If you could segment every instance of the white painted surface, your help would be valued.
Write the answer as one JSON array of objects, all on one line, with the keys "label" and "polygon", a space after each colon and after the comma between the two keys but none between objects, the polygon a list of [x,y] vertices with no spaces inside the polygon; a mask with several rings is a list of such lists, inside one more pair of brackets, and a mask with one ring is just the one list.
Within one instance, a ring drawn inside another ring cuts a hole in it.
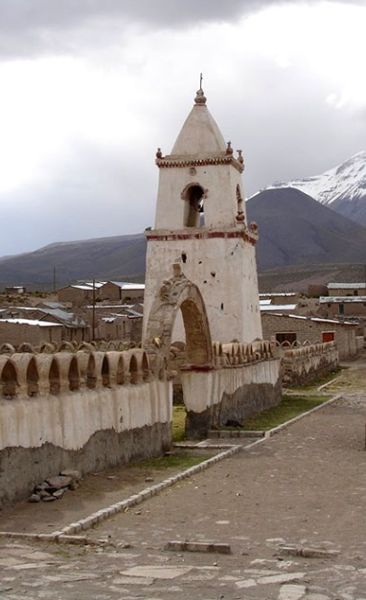
[{"label": "white painted surface", "polygon": [[[163,157],[167,162],[181,159],[181,164],[171,162],[174,166],[160,167],[155,227],[149,234],[147,257],[143,334],[145,338],[150,309],[164,279],[172,278],[172,264],[179,262],[187,278],[198,286],[205,302],[212,340],[226,342],[236,340],[247,342],[262,338],[262,332],[259,305],[255,249],[250,242],[244,239],[247,229],[244,196],[239,163],[227,163],[226,145],[217,125],[205,105],[194,105],[177,139],[171,155]],[[204,191],[204,227],[185,227],[188,202],[184,191],[191,185],[199,185]],[[240,223],[236,220],[238,209],[237,186],[243,201],[240,205],[245,221]],[[197,164],[197,160],[205,161],[215,159],[217,164]],[[189,166],[189,161],[194,161],[194,167]],[[207,237],[214,234],[218,237]],[[236,235],[243,237],[229,237]]]},{"label": "white painted surface", "polygon": [[[240,239],[215,239],[160,242],[149,242],[147,253],[147,271],[144,310],[144,336],[146,331],[147,321],[154,298],[158,293],[164,279],[172,277],[172,264],[180,261],[183,274],[198,287],[203,297],[208,317],[212,340],[223,342],[238,341],[248,343],[257,338],[262,339],[262,330],[258,298],[258,289],[254,247]],[[173,340],[181,339],[176,329]],[[182,250],[186,255],[186,263],[182,263]]]},{"label": "white painted surface", "polygon": [[158,423],[170,423],[172,416],[172,387],[170,382],[155,380],[141,385],[125,385],[94,390],[88,389],[61,394],[59,396],[47,395],[31,398],[26,397],[0,401],[0,449],[20,446],[26,448],[40,447],[47,442],[68,450],[79,450],[84,446],[92,435],[98,431],[112,429],[118,433]]},{"label": "white painted surface", "polygon": [[182,383],[185,403],[187,410],[199,413],[204,411],[209,407],[221,401],[224,393],[231,395],[237,390],[246,385],[255,384],[270,384],[274,386],[278,381],[280,372],[280,360],[274,359],[247,365],[240,367],[223,369],[206,372],[186,371],[181,373]]},{"label": "white painted surface", "polygon": [[199,105],[195,104],[185,121],[173,147],[172,151],[172,155],[183,155],[192,154],[192,147],[198,153],[204,153],[225,151],[226,145],[223,137],[216,122],[210,113],[206,105]]}]

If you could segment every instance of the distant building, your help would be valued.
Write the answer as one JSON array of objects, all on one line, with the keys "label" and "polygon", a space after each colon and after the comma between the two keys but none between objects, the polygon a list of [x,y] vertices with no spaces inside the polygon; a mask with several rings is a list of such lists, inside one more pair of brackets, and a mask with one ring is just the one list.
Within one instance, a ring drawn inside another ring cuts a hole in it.
[{"label": "distant building", "polygon": [[5,287],[5,293],[10,294],[22,294],[26,293],[26,289],[25,286],[7,286],[9,287]]},{"label": "distant building", "polygon": [[96,281],[95,283],[91,282],[83,282],[67,286],[58,290],[57,294],[59,302],[65,302],[79,306],[93,302],[93,295],[97,301],[103,301],[130,302],[128,301],[138,302],[143,301],[144,297],[145,285],[140,283],[136,283],[109,281]]},{"label": "distant building", "polygon": [[99,298],[102,300],[106,300],[126,302],[134,301],[135,302],[143,302],[144,298],[145,285],[140,283],[118,282],[112,281],[108,281],[101,286],[99,292]]},{"label": "distant building", "polygon": [[[14,306],[5,308],[0,315],[0,324],[6,321],[10,323],[15,322],[28,322],[33,321],[39,323],[48,323],[60,325],[61,329],[60,335],[62,340],[69,341],[88,341],[90,338],[90,329],[87,323],[81,318],[73,313],[62,308],[44,308],[41,306],[34,307],[28,306]],[[26,337],[20,341],[32,343],[31,340]],[[31,333],[31,330],[25,328],[24,333]],[[11,343],[10,340],[4,340]]]},{"label": "distant building", "polygon": [[350,295],[348,296],[330,296],[320,297],[319,300],[320,312],[325,316],[337,316],[341,317],[345,316],[350,317],[366,317],[366,295]]},{"label": "distant building", "polygon": [[290,303],[297,304],[299,297],[298,293],[294,292],[273,292],[269,293],[260,293],[259,296],[260,302],[266,300],[270,300],[272,304],[277,304],[275,305],[281,304],[281,305]]},{"label": "distant building", "polygon": [[366,282],[355,282],[351,283],[328,283],[327,287],[329,296],[366,296]]},{"label": "distant building", "polygon": [[25,342],[34,345],[39,345],[46,342],[57,343],[61,342],[63,338],[63,328],[61,324],[47,321],[43,321],[35,319],[19,318],[9,318],[7,319],[0,319],[0,344],[7,343],[11,344],[16,347]]},{"label": "distant building", "polygon": [[57,295],[59,302],[68,303],[79,306],[89,302],[93,302],[94,293],[97,299],[98,295],[99,288],[103,286],[107,282],[96,282],[93,289],[93,283],[80,283],[67,286],[62,288],[58,290]]},{"label": "distant building", "polygon": [[341,359],[348,359],[356,356],[359,350],[359,347],[363,345],[363,338],[357,335],[359,331],[358,324],[346,321],[343,322],[329,319],[290,314],[286,314],[271,312],[267,312],[262,315],[262,323],[264,335],[266,339],[270,339],[280,344],[286,342],[292,345],[297,343],[302,345],[306,342],[313,344],[335,341],[339,351],[339,355]]}]

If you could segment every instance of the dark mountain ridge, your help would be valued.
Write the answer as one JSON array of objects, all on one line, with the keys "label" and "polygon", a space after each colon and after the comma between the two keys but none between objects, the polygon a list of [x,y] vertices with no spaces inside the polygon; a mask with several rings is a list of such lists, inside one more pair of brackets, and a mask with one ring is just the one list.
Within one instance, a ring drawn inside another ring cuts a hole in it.
[{"label": "dark mountain ridge", "polygon": [[[255,220],[259,226],[259,240],[257,246],[257,260],[259,271],[296,265],[357,264],[366,262],[366,229],[316,201],[305,193],[293,188],[272,188],[263,191],[252,197],[247,203],[248,220]],[[103,280],[144,280],[146,241],[143,234],[136,234],[67,242],[54,243],[32,252],[0,259],[0,285],[23,284],[42,289],[52,288],[54,267],[56,270],[56,281],[58,287],[77,280],[97,278]]]}]

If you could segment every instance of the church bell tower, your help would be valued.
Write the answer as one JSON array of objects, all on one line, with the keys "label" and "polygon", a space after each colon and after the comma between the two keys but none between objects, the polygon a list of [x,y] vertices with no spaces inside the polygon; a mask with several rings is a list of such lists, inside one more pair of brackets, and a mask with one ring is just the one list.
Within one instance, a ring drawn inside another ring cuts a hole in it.
[{"label": "church bell tower", "polygon": [[247,343],[262,337],[255,253],[255,245],[258,238],[256,225],[247,223],[242,180],[244,161],[240,149],[235,156],[230,142],[226,143],[206,104],[206,99],[201,84],[194,101],[194,105],[183,126],[169,155],[164,155],[159,148],[156,154],[156,164],[160,172],[155,224],[154,229],[145,232],[148,244],[147,255],[143,338],[146,334],[146,326],[152,304],[164,281],[172,276],[172,265],[179,263],[185,276],[198,286],[205,303],[212,339],[221,342],[239,341]]}]

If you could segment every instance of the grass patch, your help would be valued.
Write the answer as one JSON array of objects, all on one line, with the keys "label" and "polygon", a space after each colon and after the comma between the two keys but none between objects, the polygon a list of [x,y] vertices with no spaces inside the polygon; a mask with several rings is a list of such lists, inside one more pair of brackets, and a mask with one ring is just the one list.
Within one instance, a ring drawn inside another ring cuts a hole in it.
[{"label": "grass patch", "polygon": [[173,415],[172,432],[172,436],[173,442],[179,442],[185,440],[185,429],[186,411],[185,406],[179,405],[173,407]]},{"label": "grass patch", "polygon": [[314,391],[316,392],[317,388],[327,383],[339,375],[340,375],[344,367],[339,367],[326,375],[316,380],[309,384],[298,387],[287,386],[289,387],[285,388],[292,392],[293,391],[298,392],[300,396],[302,392],[305,391],[309,392]]},{"label": "grass patch", "polygon": [[253,417],[247,419],[244,424],[244,430],[269,430],[323,403],[330,398],[329,396],[321,395],[285,395],[279,405],[266,410]]},{"label": "grass patch", "polygon": [[146,469],[164,470],[170,468],[174,468],[185,469],[194,466],[207,459],[207,455],[195,455],[191,453],[182,451],[174,454],[145,460],[134,464],[133,466]]}]

